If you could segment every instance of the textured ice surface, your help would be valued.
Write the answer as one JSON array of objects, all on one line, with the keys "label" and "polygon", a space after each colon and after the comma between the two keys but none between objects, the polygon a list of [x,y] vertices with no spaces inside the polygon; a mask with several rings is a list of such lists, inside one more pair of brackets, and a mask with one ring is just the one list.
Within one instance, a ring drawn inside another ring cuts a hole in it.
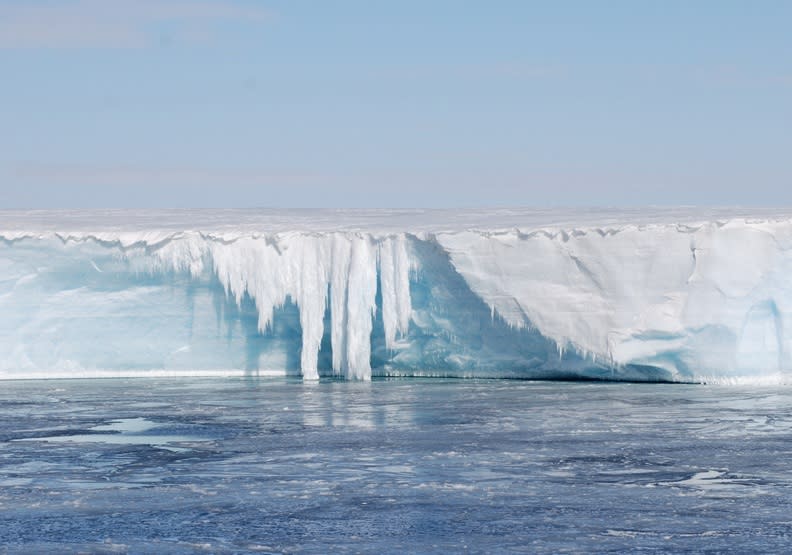
[{"label": "textured ice surface", "polygon": [[185,211],[0,212],[0,376],[5,378],[238,373],[295,373],[311,380],[328,373],[363,380],[375,375],[497,376],[536,378],[572,377],[640,380],[786,382],[792,345],[792,210],[678,209],[545,211],[504,209],[473,211],[414,210],[314,211],[233,210]]},{"label": "textured ice surface", "polygon": [[601,383],[564,383],[502,380],[403,380],[302,382],[288,379],[217,379],[175,379],[14,381],[0,387],[0,552],[18,553],[505,553],[788,553],[792,524],[788,510],[792,501],[792,388]]}]

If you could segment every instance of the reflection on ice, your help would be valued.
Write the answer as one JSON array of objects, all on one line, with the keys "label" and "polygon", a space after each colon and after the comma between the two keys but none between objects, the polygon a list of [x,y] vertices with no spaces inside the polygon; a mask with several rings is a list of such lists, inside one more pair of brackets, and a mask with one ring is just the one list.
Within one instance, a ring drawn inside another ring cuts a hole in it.
[{"label": "reflection on ice", "polygon": [[197,436],[168,433],[168,425],[151,421],[144,418],[129,418],[116,420],[104,425],[100,425],[89,428],[90,433],[84,434],[58,435],[44,437],[22,438],[13,441],[36,441],[68,443],[100,443],[124,445],[145,445],[177,452],[189,450],[184,447],[171,444],[181,444],[189,442],[198,442],[211,441],[211,438]]},{"label": "reflection on ice", "polygon": [[701,552],[787,552],[792,529],[788,513],[792,498],[792,388],[537,382],[493,380],[376,380],[368,382],[248,379],[7,382],[0,391],[0,544],[14,552],[107,552],[107,545],[120,545],[125,553],[194,553],[197,545],[212,553],[248,552],[264,544],[270,552],[340,553],[425,552]]},{"label": "reflection on ice", "polygon": [[106,425],[102,425],[91,428],[93,431],[112,432],[131,434],[137,434],[158,427],[158,424],[144,418],[131,418],[113,421]]},{"label": "reflection on ice", "polygon": [[740,477],[732,475],[725,471],[709,470],[698,472],[689,478],[673,482],[664,482],[659,485],[690,488],[710,496],[730,496],[759,495],[767,493],[758,486],[756,478]]}]

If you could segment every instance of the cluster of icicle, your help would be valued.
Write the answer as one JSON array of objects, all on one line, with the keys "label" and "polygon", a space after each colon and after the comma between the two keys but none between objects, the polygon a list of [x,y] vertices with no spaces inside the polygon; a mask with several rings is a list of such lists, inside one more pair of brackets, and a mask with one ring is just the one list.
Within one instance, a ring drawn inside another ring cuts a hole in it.
[{"label": "cluster of icicle", "polygon": [[379,280],[386,347],[393,348],[398,336],[407,333],[411,311],[409,284],[411,265],[405,234],[377,236],[371,234],[334,232],[323,234],[296,233],[237,238],[229,242],[194,234],[186,234],[163,245],[154,252],[158,264],[197,275],[210,263],[227,293],[240,305],[246,293],[255,303],[259,316],[258,328],[263,333],[271,326],[274,310],[290,300],[298,306],[302,334],[301,371],[304,379],[318,379],[318,355],[324,331],[324,320],[329,300],[331,329],[332,367],[335,374],[354,379],[370,379],[371,336]]}]

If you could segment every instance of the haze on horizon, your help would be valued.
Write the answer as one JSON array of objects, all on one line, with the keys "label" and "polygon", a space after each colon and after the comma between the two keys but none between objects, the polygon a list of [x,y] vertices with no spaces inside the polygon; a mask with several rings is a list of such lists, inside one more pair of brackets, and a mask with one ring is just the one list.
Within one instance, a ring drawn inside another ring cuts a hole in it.
[{"label": "haze on horizon", "polygon": [[571,1],[427,2],[199,0],[5,0],[0,7],[0,208],[153,207],[388,207],[716,205],[792,205],[792,32],[792,3],[781,1]]}]

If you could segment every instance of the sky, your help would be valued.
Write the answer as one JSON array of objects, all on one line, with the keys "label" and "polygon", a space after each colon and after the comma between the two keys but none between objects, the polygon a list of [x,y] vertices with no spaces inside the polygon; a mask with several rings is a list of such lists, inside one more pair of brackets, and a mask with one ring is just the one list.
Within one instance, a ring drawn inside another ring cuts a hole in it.
[{"label": "sky", "polygon": [[792,2],[781,0],[598,0],[452,0],[0,0],[0,208],[197,207],[422,207],[711,205],[792,206]]}]

